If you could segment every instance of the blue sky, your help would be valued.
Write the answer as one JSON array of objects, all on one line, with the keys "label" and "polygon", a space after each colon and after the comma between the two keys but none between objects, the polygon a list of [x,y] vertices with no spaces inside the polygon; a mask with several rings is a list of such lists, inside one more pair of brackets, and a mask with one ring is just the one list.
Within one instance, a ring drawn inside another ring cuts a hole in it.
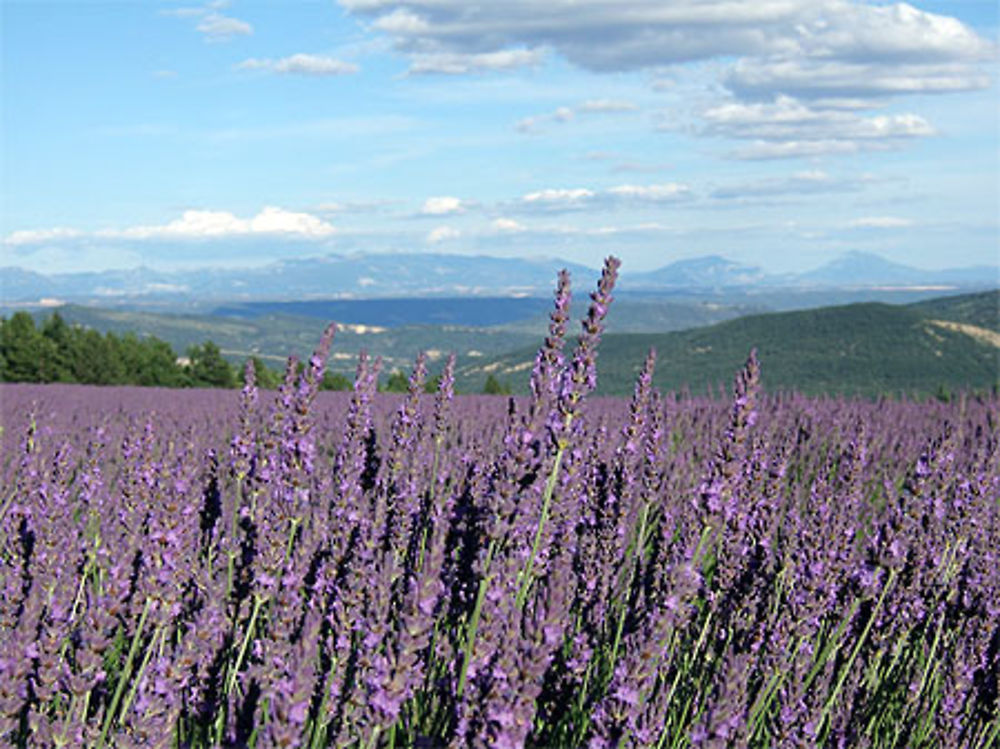
[{"label": "blue sky", "polygon": [[151,266],[157,268],[257,265],[294,257],[363,252],[437,252],[507,256],[555,256],[595,266],[610,252],[638,271],[710,252],[778,271],[810,269],[852,249],[927,268],[997,263],[1000,244],[997,4],[992,0],[892,4],[841,0],[514,0],[482,4],[459,0],[356,0],[191,2],[2,0],[2,199],[0,264],[48,272]]}]

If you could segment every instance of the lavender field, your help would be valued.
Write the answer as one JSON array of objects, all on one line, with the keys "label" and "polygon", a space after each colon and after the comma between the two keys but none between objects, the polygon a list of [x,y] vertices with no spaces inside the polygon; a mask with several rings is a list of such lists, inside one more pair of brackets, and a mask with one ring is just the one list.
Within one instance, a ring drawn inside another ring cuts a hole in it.
[{"label": "lavender field", "polygon": [[568,333],[569,277],[560,275],[548,337],[538,352],[529,398],[454,396],[449,366],[436,395],[424,394],[425,362],[414,363],[408,396],[375,393],[379,362],[360,359],[353,393],[317,393],[333,329],[299,376],[291,365],[280,392],[257,391],[251,368],[242,392],[5,385],[0,390],[0,744],[21,747],[871,747],[996,747],[1000,738],[1000,401],[983,397],[924,402],[817,399],[759,392],[759,365],[752,351],[728,402],[658,393],[649,386],[656,355],[648,357],[631,401],[593,398],[596,355],[618,265],[609,259],[578,339]]}]

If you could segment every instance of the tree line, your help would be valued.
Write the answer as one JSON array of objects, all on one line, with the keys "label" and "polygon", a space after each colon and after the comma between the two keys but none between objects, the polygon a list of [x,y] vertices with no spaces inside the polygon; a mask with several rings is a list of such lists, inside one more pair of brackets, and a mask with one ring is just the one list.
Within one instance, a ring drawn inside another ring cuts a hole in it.
[{"label": "tree line", "polygon": [[[29,312],[17,311],[8,319],[0,316],[0,382],[67,383],[102,385],[134,385],[178,388],[189,387],[235,388],[242,382],[241,371],[226,359],[217,345],[210,340],[188,348],[184,357],[179,357],[170,344],[153,336],[140,337],[130,332],[120,335],[110,332],[102,334],[91,328],[68,324],[57,311],[38,324]],[[282,373],[268,366],[257,356],[252,357],[259,387],[273,390],[281,384]],[[350,390],[354,383],[342,373],[326,371],[321,387],[325,390]],[[381,390],[389,392],[406,392],[409,378],[398,370],[389,374]],[[490,375],[482,392],[497,394],[510,393],[510,388]],[[427,390],[437,389],[436,376],[426,383]]]}]

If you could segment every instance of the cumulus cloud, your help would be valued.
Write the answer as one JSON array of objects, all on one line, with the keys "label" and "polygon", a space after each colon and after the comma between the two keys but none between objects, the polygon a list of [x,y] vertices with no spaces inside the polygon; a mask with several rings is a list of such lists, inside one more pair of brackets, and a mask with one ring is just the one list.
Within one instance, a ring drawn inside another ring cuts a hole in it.
[{"label": "cumulus cloud", "polygon": [[276,59],[262,59],[252,58],[245,60],[237,65],[237,69],[256,70],[262,70],[282,74],[295,74],[319,76],[328,76],[352,74],[359,72],[359,67],[355,64],[343,61],[327,56],[299,53],[284,58]]},{"label": "cumulus cloud", "polygon": [[445,52],[460,54],[480,54],[518,48],[550,48],[583,68],[600,71],[660,68],[673,63],[733,56],[761,56],[783,54],[845,59],[924,60],[976,59],[991,53],[992,45],[955,19],[924,12],[906,4],[876,6],[849,0],[761,0],[751,3],[728,0],[678,0],[668,3],[645,0],[518,0],[502,3],[469,3],[464,0],[340,0],[340,4],[352,13],[373,18],[373,27],[390,35],[399,49],[411,55]]},{"label": "cumulus cloud", "polygon": [[730,0],[690,0],[668,3],[654,3],[647,0],[588,0],[582,3],[565,0],[517,0],[513,2],[470,4],[462,0],[341,0],[341,5],[353,13],[374,18],[373,26],[391,35],[398,48],[416,57],[431,50],[464,54],[481,54],[514,48],[553,49],[576,64],[592,70],[625,70],[706,58],[722,53],[743,53],[769,49],[769,39],[777,34],[769,27],[794,21],[795,11],[808,4],[805,0],[764,0],[754,3],[741,3]]},{"label": "cumulus cloud", "polygon": [[467,204],[457,197],[445,196],[429,197],[424,203],[420,211],[421,215],[434,216],[463,213],[467,208]]},{"label": "cumulus cloud", "polygon": [[440,226],[430,231],[427,236],[426,241],[430,244],[435,244],[459,238],[461,235],[461,231],[449,226]]},{"label": "cumulus cloud", "polygon": [[732,101],[709,108],[700,114],[703,120],[702,133],[731,139],[754,141],[753,145],[734,151],[734,157],[748,159],[769,159],[853,153],[897,147],[905,140],[936,135],[936,130],[926,119],[913,113],[867,116],[845,109],[806,103],[787,96],[780,96],[769,102],[750,102]]},{"label": "cumulus cloud", "polygon": [[933,135],[935,130],[924,118],[914,114],[885,115],[866,117],[847,111],[814,107],[787,96],[781,96],[772,102],[760,103],[731,102],[708,109],[702,115],[709,133],[734,138],[768,140],[812,140],[916,137]]},{"label": "cumulus cloud", "polygon": [[[558,55],[584,69],[599,72],[646,70],[659,77],[674,64],[719,60],[720,81],[738,103],[795,101],[810,102],[824,113],[883,108],[892,97],[913,94],[943,94],[989,87],[998,46],[954,18],[921,10],[905,3],[875,5],[861,0],[674,0],[670,3],[647,0],[513,0],[503,3],[469,3],[464,0],[339,0],[350,13],[371,19],[373,28],[389,36],[398,51],[410,58],[412,71],[463,73],[540,63],[545,54]],[[753,146],[737,152],[747,158],[772,158],[855,152],[883,147],[862,143],[864,139],[929,135],[933,128],[917,115],[886,114],[882,119],[846,120],[847,134],[817,134],[815,122],[788,122],[781,133],[768,134]],[[573,114],[632,111],[627,102],[594,100],[574,109]],[[539,133],[548,124],[567,120],[551,114],[526,117],[516,124],[521,133]],[[709,119],[709,130],[719,123]]]},{"label": "cumulus cloud", "polygon": [[768,97],[777,92],[802,98],[822,98],[831,102],[839,100],[855,107],[876,106],[880,103],[869,99],[894,95],[963,92],[987,87],[990,81],[989,74],[966,63],[893,63],[791,58],[779,59],[746,59],[738,61],[723,81],[728,88],[744,98]]},{"label": "cumulus cloud", "polygon": [[91,237],[114,240],[204,239],[261,235],[287,235],[302,239],[323,239],[337,232],[334,226],[308,213],[295,212],[272,206],[266,206],[257,214],[249,218],[240,218],[227,211],[187,210],[179,218],[162,225],[143,225],[119,229],[105,229],[92,232],[63,228],[14,232],[3,240],[7,244],[37,244],[50,241]]}]

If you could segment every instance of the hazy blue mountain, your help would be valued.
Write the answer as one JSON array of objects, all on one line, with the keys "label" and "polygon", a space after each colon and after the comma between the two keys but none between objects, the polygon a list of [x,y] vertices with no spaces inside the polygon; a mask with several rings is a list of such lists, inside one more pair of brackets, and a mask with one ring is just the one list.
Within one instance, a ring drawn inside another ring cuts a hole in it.
[{"label": "hazy blue mountain", "polygon": [[930,271],[914,268],[887,260],[878,255],[871,253],[851,251],[814,270],[797,275],[798,282],[829,286],[915,285],[924,284],[979,284],[986,285],[998,282],[998,268],[976,267]]},{"label": "hazy blue mountain", "polygon": [[594,269],[557,259],[512,259],[495,257],[400,253],[345,256],[331,255],[323,257],[280,261],[261,268],[161,272],[143,268],[87,273],[41,275],[14,268],[0,269],[0,287],[5,302],[31,301],[54,296],[69,300],[136,298],[156,299],[171,298],[234,300],[383,297],[390,296],[457,296],[547,294],[553,287],[557,271],[565,266],[579,282],[588,284],[600,274]]},{"label": "hazy blue mountain", "polygon": [[765,272],[759,267],[740,264],[717,255],[712,255],[677,261],[650,272],[631,274],[624,273],[622,279],[623,287],[661,287],[706,288],[741,287],[756,284],[765,279]]},{"label": "hazy blue mountain", "polygon": [[[571,271],[574,290],[590,290],[600,270],[556,258],[544,259],[507,258],[419,253],[341,255],[285,260],[262,267],[165,272],[146,268],[83,273],[40,274],[13,267],[0,269],[0,303],[37,302],[44,298],[103,303],[196,303],[212,307],[225,302],[287,301],[403,297],[475,297],[550,296],[559,268]],[[619,289],[631,293],[757,294],[796,289],[847,290],[856,295],[877,287],[940,286],[960,290],[985,289],[1000,285],[1000,272],[995,266],[927,271],[908,267],[868,253],[852,252],[812,271],[797,275],[774,276],[757,267],[738,263],[718,255],[681,260],[649,272],[634,272],[623,266]]]},{"label": "hazy blue mountain", "polygon": [[56,284],[49,277],[27,270],[15,267],[2,267],[0,271],[0,300],[37,300],[55,295]]}]

